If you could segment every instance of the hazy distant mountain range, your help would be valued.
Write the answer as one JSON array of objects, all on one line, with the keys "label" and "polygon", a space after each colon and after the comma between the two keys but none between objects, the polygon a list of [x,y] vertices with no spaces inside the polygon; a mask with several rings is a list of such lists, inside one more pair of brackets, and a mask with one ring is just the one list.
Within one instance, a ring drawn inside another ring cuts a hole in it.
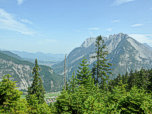
[{"label": "hazy distant mountain range", "polygon": [[[19,90],[23,90],[27,88],[32,82],[33,77],[32,76],[32,70],[34,66],[35,61],[36,57],[38,59],[38,63],[42,70],[41,69],[40,74],[44,83],[43,83],[45,90],[54,90],[57,88],[62,88],[63,84],[64,72],[64,59],[65,55],[63,54],[46,54],[39,52],[35,54],[33,53],[14,51],[2,50],[4,51],[0,51],[0,79],[1,81],[3,75],[8,74],[12,75],[12,80],[17,81],[17,87],[19,87]],[[108,56],[106,56],[106,59],[111,59],[107,62],[112,63],[116,64],[110,68],[114,70],[110,71],[114,74],[114,76],[109,78],[112,79],[119,75],[117,73],[124,74],[126,73],[126,71],[130,72],[131,70],[135,71],[135,69],[140,70],[142,67],[146,69],[151,69],[152,67],[152,47],[151,47],[145,43],[140,43],[126,34],[120,33],[118,34],[110,35],[109,38],[103,36],[107,49],[102,50],[105,51],[105,50],[109,52]],[[70,79],[71,79],[73,71],[77,72],[79,64],[82,60],[84,56],[86,57],[89,65],[89,67],[91,71],[93,65],[96,61],[98,59],[94,58],[88,58],[94,55],[96,55],[95,51],[95,44],[96,38],[90,37],[85,40],[80,47],[73,49],[67,57],[66,66],[66,72],[69,80]],[[49,61],[44,62],[43,60],[60,60],[60,61],[52,63],[53,61],[49,63],[48,65]]]},{"label": "hazy distant mountain range", "polygon": [[45,54],[41,52],[33,53],[29,53],[24,51],[20,52],[21,51],[16,51],[12,50],[11,52],[16,54],[22,58],[25,59],[29,58],[30,59],[36,59],[37,57],[37,59],[42,61],[46,60],[50,61],[48,60],[53,61],[62,61],[64,59],[65,55],[66,54],[50,54],[52,53]]}]

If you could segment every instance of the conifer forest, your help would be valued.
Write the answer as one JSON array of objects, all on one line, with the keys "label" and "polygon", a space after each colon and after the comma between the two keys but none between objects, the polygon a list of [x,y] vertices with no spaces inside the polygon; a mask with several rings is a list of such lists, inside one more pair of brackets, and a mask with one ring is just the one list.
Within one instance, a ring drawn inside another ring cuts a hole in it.
[{"label": "conifer forest", "polygon": [[[20,99],[22,92],[16,89],[16,82],[9,80],[10,74],[5,75],[0,83],[0,113],[3,114],[152,114],[152,69],[145,70],[143,68],[139,71],[135,70],[135,72],[133,72],[132,68],[130,73],[126,71],[126,74],[118,74],[117,78],[109,79],[109,75],[110,76],[114,75],[109,71],[114,69],[107,69],[113,64],[108,63],[108,59],[105,59],[105,55],[108,55],[108,52],[103,50],[107,45],[101,45],[105,43],[104,42],[101,35],[97,37],[95,47],[96,45],[96,56],[92,56],[91,58],[96,58],[97,60],[92,69],[88,69],[87,59],[84,57],[81,63],[79,63],[79,69],[76,75],[74,70],[71,80],[68,80],[69,84],[66,83],[66,90],[64,86],[61,93],[57,98],[57,102],[55,102],[53,106],[51,102],[48,106],[44,100],[44,96],[45,92],[41,78],[39,78],[40,74],[37,72],[42,69],[39,68],[37,59],[35,59],[35,66],[32,73],[34,75],[33,78],[34,79],[31,87],[28,87],[28,94],[26,95],[26,99]],[[98,80],[101,79],[101,81]]]}]

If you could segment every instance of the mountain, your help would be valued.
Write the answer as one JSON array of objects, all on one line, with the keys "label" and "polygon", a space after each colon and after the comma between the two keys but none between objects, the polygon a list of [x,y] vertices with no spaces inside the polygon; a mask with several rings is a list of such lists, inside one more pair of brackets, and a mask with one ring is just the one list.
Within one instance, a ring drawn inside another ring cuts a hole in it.
[{"label": "mountain", "polygon": [[[24,60],[31,62],[35,64],[35,58],[33,57],[34,58],[22,58],[16,54],[15,54],[10,51],[2,49],[4,50],[2,50],[1,48],[0,52],[8,55],[17,59],[25,61]],[[38,58],[39,63],[39,65],[41,65],[50,66],[50,67],[54,64],[58,63],[61,61],[49,60],[39,60]],[[44,53],[38,52],[37,51],[37,55],[35,57],[37,58],[42,57],[40,56],[44,55]],[[57,55],[61,55],[61,56],[64,54],[54,54]],[[47,55],[51,55],[49,54],[51,53],[47,54]],[[27,55],[23,56],[26,57],[26,56]]]},{"label": "mountain", "polygon": [[4,51],[0,50],[0,52],[12,57],[17,58],[15,59],[23,60],[21,57],[16,54],[13,53],[9,51]]},{"label": "mountain", "polygon": [[145,43],[142,44],[152,51],[152,47],[151,47]]},{"label": "mountain", "polygon": [[[108,68],[114,70],[110,70],[114,75],[115,76],[110,76],[110,79],[113,79],[117,77],[119,72],[121,75],[126,73],[126,70],[129,74],[131,70],[131,68],[134,72],[136,68],[138,72],[142,67],[146,69],[151,69],[152,67],[152,51],[144,45],[127,35],[127,34],[120,33],[118,34],[110,35],[109,38],[105,37],[103,37],[104,43],[108,49],[103,49],[103,51],[108,51],[108,55],[104,57],[107,59],[111,59],[107,62],[112,63],[116,64]],[[75,71],[75,75],[77,73],[78,67],[82,60],[84,56],[86,57],[88,62],[87,63],[90,70],[92,69],[93,65],[97,60],[96,58],[88,58],[96,55],[95,51],[95,44],[96,38],[90,37],[92,38],[85,39],[87,40],[83,42],[81,46],[76,48],[71,51],[66,60],[67,60],[66,65],[67,65],[66,72],[68,75],[68,79],[71,79],[73,71]],[[62,61],[62,62],[52,65],[53,70],[57,73],[61,75],[64,75],[64,61]]]},{"label": "mountain", "polygon": [[64,59],[65,55],[66,54],[50,54],[52,53],[45,54],[41,52],[34,53],[30,53],[23,51],[22,52],[18,51],[11,50],[12,53],[16,54],[25,60],[28,59],[33,59],[37,58],[37,59],[42,61],[46,60],[57,61],[62,61]]},{"label": "mountain", "polygon": [[[18,90],[25,91],[27,91],[27,87],[31,86],[32,82],[33,82],[33,78],[34,74],[32,74],[33,69],[35,65],[36,64],[23,60],[16,59],[18,58],[22,59],[21,58],[15,54],[8,52],[4,52],[8,54],[1,53],[0,51],[0,81],[1,81],[3,76],[7,74],[9,74],[13,77],[10,78],[10,80],[17,81],[16,83],[16,87],[18,87]],[[43,84],[45,91],[50,91],[50,90],[54,91],[58,89],[59,90],[61,90],[63,86],[63,77],[55,73],[52,68],[47,66],[41,65],[39,65],[39,61],[38,60],[38,64],[41,69],[39,72],[41,79],[43,80]],[[9,54],[12,56],[10,56],[6,55]],[[10,57],[13,56],[15,57]]]}]

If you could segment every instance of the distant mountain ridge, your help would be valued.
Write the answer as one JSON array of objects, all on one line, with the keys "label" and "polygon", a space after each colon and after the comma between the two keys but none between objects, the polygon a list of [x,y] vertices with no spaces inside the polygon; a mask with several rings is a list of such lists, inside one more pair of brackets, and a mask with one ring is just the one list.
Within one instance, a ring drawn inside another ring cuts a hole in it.
[{"label": "distant mountain ridge", "polygon": [[12,57],[13,57],[19,60],[23,60],[21,57],[16,54],[13,53],[9,51],[4,50],[6,51],[2,50],[0,50],[0,52]]},{"label": "distant mountain ridge", "polygon": [[25,59],[25,58],[28,59],[33,59],[37,58],[39,60],[44,61],[42,60],[47,60],[62,61],[64,58],[65,54],[50,54],[52,53],[45,54],[41,52],[34,53],[30,53],[23,51],[22,52],[18,51],[11,50],[11,52],[16,54],[22,58]]}]

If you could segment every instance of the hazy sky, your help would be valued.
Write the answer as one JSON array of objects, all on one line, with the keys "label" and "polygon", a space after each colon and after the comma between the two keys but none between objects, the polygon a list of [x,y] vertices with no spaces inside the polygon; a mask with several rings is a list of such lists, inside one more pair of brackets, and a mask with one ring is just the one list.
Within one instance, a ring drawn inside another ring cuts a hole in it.
[{"label": "hazy sky", "polygon": [[146,43],[152,47],[152,0],[0,0],[0,48],[3,49],[9,50],[24,51],[32,53],[41,52],[45,53],[60,54],[68,54],[75,48],[80,46],[87,38],[92,37],[96,37],[100,35],[108,37],[111,35],[117,34],[121,32],[127,34],[135,39],[141,43]]}]

